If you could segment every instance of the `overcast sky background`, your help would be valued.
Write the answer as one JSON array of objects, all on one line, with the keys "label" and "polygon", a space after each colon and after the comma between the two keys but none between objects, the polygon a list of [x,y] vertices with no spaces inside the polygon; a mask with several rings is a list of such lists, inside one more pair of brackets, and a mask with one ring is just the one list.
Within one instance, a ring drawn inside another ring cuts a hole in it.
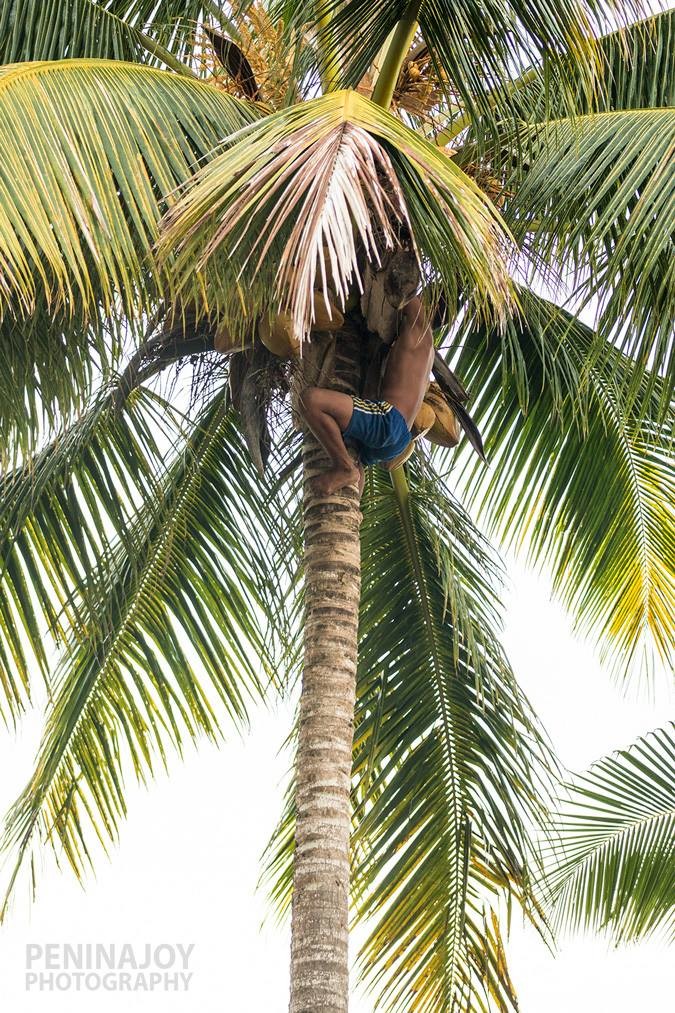
[{"label": "overcast sky background", "polygon": [[[277,928],[271,918],[260,928],[268,908],[263,891],[256,891],[258,860],[278,814],[289,757],[278,753],[292,717],[291,702],[275,712],[255,712],[250,736],[219,749],[206,745],[171,764],[170,776],[161,776],[147,789],[128,786],[129,817],[111,861],[102,860],[84,892],[67,870],[59,874],[48,861],[39,881],[38,901],[30,908],[26,889],[20,891],[7,924],[0,931],[0,973],[2,1008],[18,1013],[80,1013],[93,1005],[102,1013],[125,1007],[131,1013],[287,1013],[289,926]],[[551,599],[548,583],[510,564],[511,584],[507,599],[505,644],[517,674],[567,767],[578,769],[663,722],[673,711],[663,671],[652,701],[644,695],[623,697],[600,667],[591,648],[574,639],[568,617]],[[516,918],[507,950],[523,1013],[635,1013],[635,1009],[664,1009],[673,990],[672,956],[657,942],[611,952],[603,940],[591,937],[562,942],[557,959],[552,958],[538,937]],[[25,986],[25,944],[46,942],[195,943],[189,993],[26,992]],[[39,714],[28,718],[18,737],[0,736],[1,806],[3,813],[28,779],[40,729]],[[355,995],[351,1013],[373,1013],[368,997]]]}]

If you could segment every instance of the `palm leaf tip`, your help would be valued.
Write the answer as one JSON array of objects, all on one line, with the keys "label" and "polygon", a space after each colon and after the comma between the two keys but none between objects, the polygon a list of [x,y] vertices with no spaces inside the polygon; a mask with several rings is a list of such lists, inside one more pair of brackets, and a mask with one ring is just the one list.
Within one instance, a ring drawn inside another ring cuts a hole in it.
[{"label": "palm leaf tip", "polygon": [[[245,283],[248,304],[256,312],[279,310],[290,313],[300,341],[309,335],[314,317],[314,291],[318,286],[327,302],[336,297],[344,308],[353,285],[360,285],[364,260],[377,261],[384,250],[411,245],[436,287],[455,289],[458,283],[472,291],[480,304],[502,315],[512,294],[506,266],[510,240],[496,213],[470,179],[442,153],[386,112],[353,91],[335,92],[274,114],[232,138],[226,149],[202,169],[165,217],[160,242],[161,257],[170,258],[175,290],[227,316],[241,320],[240,291]],[[202,275],[194,280],[195,263]]]},{"label": "palm leaf tip", "polygon": [[558,843],[549,851],[547,882],[550,900],[558,925],[571,930],[586,929],[606,932],[615,944],[633,942],[659,933],[671,942],[675,936],[675,795],[673,773],[675,762],[675,726],[671,723],[635,741],[629,747],[603,758],[572,782],[558,818]]}]

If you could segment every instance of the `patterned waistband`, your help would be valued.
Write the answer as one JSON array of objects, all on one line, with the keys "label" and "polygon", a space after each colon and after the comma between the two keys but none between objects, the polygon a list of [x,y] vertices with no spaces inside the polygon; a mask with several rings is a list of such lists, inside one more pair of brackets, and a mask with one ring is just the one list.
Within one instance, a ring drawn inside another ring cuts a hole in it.
[{"label": "patterned waistband", "polygon": [[378,415],[386,415],[393,407],[389,402],[382,400],[375,401],[363,399],[358,397],[353,397],[354,408],[367,413]]}]

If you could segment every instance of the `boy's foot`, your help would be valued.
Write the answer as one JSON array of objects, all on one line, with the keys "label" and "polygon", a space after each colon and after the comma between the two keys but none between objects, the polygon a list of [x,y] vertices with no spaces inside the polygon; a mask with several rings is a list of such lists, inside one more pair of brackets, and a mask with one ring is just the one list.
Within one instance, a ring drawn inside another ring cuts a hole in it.
[{"label": "boy's foot", "polygon": [[355,464],[348,468],[346,467],[334,468],[313,479],[313,485],[315,492],[321,495],[330,495],[347,486],[356,486],[360,494],[363,488],[364,478],[364,470]]}]

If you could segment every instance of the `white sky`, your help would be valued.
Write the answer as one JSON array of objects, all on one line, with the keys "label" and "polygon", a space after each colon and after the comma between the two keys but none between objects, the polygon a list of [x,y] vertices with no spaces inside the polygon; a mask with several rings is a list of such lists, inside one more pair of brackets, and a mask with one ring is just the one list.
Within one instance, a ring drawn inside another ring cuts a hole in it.
[{"label": "white sky", "polygon": [[[111,861],[99,862],[97,876],[83,891],[68,872],[59,873],[48,864],[40,880],[38,900],[31,910],[25,892],[20,893],[5,927],[0,930],[0,982],[4,1008],[16,1013],[78,1013],[95,1004],[99,1013],[118,1012],[121,1001],[129,1013],[287,1013],[288,926],[278,930],[271,919],[260,929],[267,907],[263,893],[256,893],[258,859],[279,811],[288,758],[277,755],[293,711],[288,704],[276,713],[257,712],[250,736],[219,749],[205,745],[182,762],[175,760],[169,777],[163,776],[148,789],[128,787],[129,817]],[[506,646],[522,685],[548,729],[564,763],[579,769],[605,752],[623,745],[667,719],[670,704],[663,679],[654,701],[622,697],[599,666],[591,650],[573,639],[568,618],[550,599],[547,583],[511,566],[513,584],[508,601]],[[664,947],[651,943],[611,952],[597,937],[564,943],[554,960],[535,934],[515,923],[508,951],[523,1013],[633,1013],[637,1009],[664,1009],[674,984]],[[189,993],[26,992],[25,986],[25,944],[47,942],[152,943],[195,943]],[[4,811],[28,777],[39,730],[38,715],[28,720],[18,738],[0,737],[0,807]],[[355,994],[350,1013],[372,1013],[372,1003]]]}]

